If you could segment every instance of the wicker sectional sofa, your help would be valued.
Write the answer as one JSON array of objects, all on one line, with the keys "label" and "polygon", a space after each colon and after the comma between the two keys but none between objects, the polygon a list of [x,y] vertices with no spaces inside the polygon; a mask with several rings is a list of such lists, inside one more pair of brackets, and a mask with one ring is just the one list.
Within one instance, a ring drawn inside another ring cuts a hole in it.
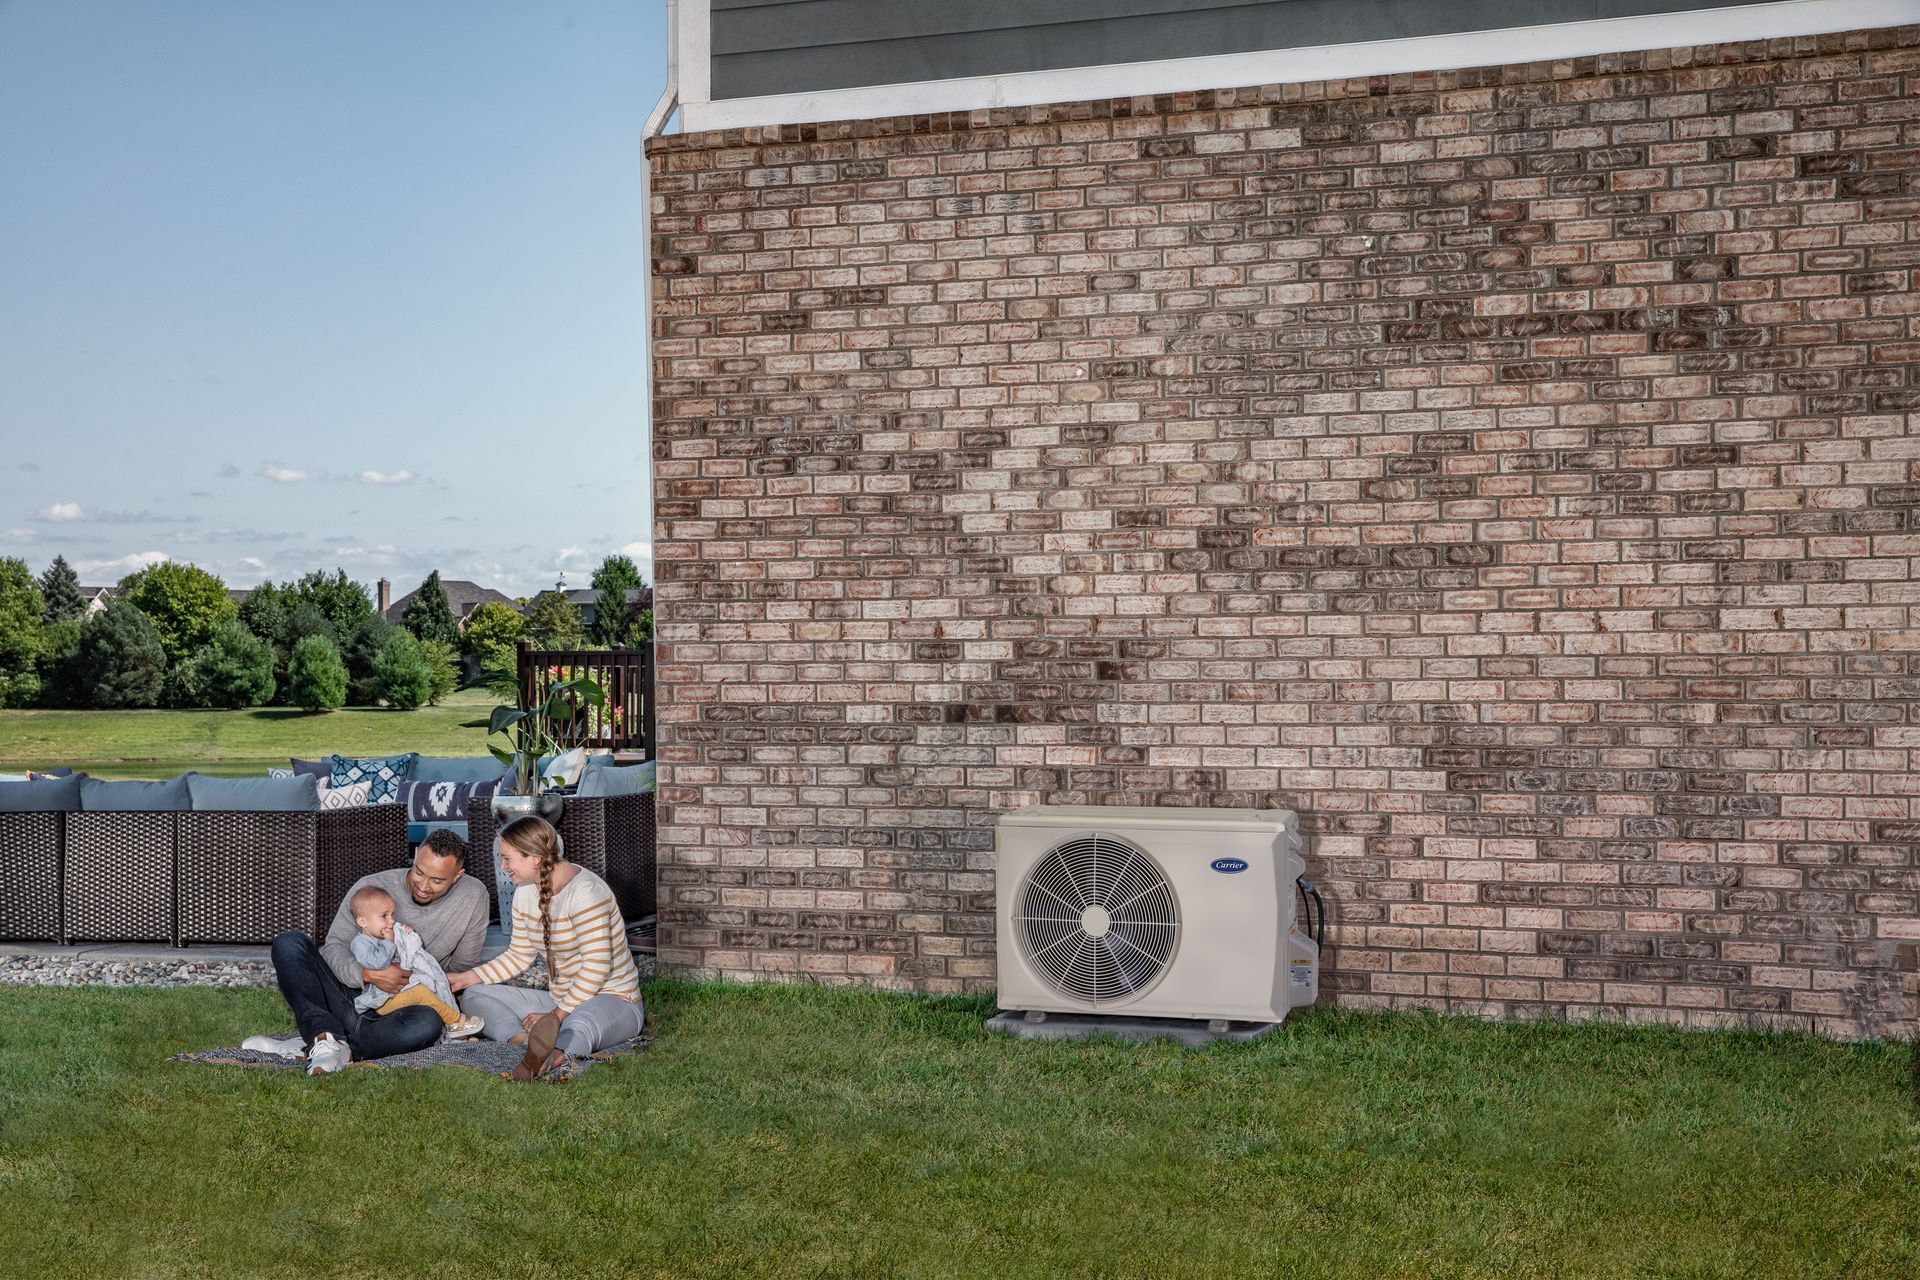
[{"label": "wicker sectional sofa", "polygon": [[[48,942],[150,942],[183,945],[264,943],[290,928],[321,938],[348,889],[363,875],[407,864],[411,852],[405,806],[385,804],[305,812],[0,812],[0,940]],[[607,879],[630,923],[655,912],[654,794],[568,798],[560,825],[568,857]],[[468,805],[469,871],[493,892],[495,827],[484,800]]]},{"label": "wicker sectional sofa", "polygon": [[288,928],[321,937],[348,886],[365,874],[406,864],[406,814],[395,805],[310,812],[0,812],[0,940],[49,942],[264,943]]}]

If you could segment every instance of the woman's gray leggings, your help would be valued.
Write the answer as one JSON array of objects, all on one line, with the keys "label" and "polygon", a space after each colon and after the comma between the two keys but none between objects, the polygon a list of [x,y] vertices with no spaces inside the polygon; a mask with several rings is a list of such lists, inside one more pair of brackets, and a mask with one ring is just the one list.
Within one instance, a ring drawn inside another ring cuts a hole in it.
[{"label": "woman's gray leggings", "polygon": [[[565,1017],[555,1046],[570,1056],[581,1057],[640,1035],[644,1010],[639,1000],[629,1001],[618,996],[602,994],[586,1000]],[[522,1021],[527,1015],[555,1010],[557,1005],[549,992],[502,984],[485,984],[468,989],[458,998],[462,1012],[484,1018],[484,1037],[503,1042],[522,1030]]]}]

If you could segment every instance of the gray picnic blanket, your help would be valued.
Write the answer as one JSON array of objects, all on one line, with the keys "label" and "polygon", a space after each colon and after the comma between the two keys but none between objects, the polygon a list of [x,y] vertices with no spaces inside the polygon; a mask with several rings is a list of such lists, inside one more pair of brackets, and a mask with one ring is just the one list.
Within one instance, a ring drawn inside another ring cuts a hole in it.
[{"label": "gray picnic blanket", "polygon": [[[481,1039],[443,1042],[425,1049],[370,1061],[354,1061],[349,1070],[366,1068],[418,1070],[438,1066],[455,1067],[504,1076],[520,1061],[524,1053],[523,1046]],[[285,1058],[267,1053],[233,1047],[175,1054],[171,1060],[196,1064],[277,1070],[297,1069],[304,1072],[308,1064],[304,1058]],[[644,1048],[652,1036],[646,1035],[606,1048],[584,1059],[574,1059],[542,1078],[558,1080],[573,1079],[587,1070],[593,1063],[632,1055]]]}]

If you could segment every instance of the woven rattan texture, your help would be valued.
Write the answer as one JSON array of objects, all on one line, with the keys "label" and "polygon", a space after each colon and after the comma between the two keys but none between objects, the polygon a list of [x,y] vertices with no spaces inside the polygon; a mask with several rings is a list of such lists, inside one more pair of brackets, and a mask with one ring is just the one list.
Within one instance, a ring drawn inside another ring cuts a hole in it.
[{"label": "woven rattan texture", "polygon": [[[613,891],[625,919],[631,922],[655,913],[655,798],[652,793],[640,796],[567,798],[559,826],[567,858],[603,877]],[[484,800],[469,804],[469,873],[483,880],[492,896],[496,886],[492,850],[498,828]]]},{"label": "woven rattan texture", "polygon": [[624,918],[631,923],[656,913],[655,841],[655,795],[648,794],[614,797],[606,801],[606,844],[607,870],[604,874],[614,892]]},{"label": "woven rattan texture", "polygon": [[67,814],[63,886],[65,936],[68,941],[177,942],[174,889],[176,877],[175,840],[176,821],[192,815],[170,813],[100,812]]},{"label": "woven rattan texture", "polygon": [[490,906],[490,917],[498,923],[497,886],[492,850],[497,829],[490,810],[488,797],[467,800],[466,814],[468,825],[466,872],[481,882],[487,890]]},{"label": "woven rattan texture", "polygon": [[48,812],[0,813],[0,939],[19,941],[57,941],[60,937],[60,862],[64,814]]},{"label": "woven rattan texture", "polygon": [[316,931],[318,813],[238,812],[206,812],[180,815],[179,891],[181,940],[185,943],[266,943],[283,930]]},{"label": "woven rattan texture", "polygon": [[312,927],[303,926],[319,941],[343,897],[360,878],[373,873],[407,865],[412,854],[407,842],[405,805],[383,804],[321,812],[318,816],[317,835],[316,897]]}]

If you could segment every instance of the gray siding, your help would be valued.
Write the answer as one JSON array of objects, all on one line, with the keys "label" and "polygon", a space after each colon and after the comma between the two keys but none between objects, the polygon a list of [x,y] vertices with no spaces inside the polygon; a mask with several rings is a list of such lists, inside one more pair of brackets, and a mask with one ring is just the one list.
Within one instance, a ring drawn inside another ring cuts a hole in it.
[{"label": "gray siding", "polygon": [[712,0],[712,97],[716,100],[798,92],[1422,36],[1722,7],[1753,0]]}]

